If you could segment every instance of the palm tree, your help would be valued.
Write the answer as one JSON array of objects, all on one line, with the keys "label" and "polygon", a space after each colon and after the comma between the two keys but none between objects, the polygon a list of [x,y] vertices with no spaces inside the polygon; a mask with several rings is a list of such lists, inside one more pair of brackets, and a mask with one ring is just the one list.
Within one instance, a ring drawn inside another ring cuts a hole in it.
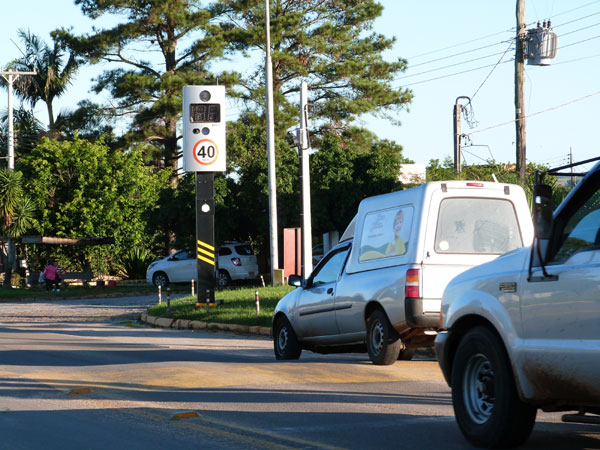
[{"label": "palm tree", "polygon": [[34,222],[35,206],[32,200],[25,195],[22,184],[22,174],[21,172],[0,168],[0,241],[2,241],[1,254],[5,271],[5,284],[10,283],[10,276],[14,263],[14,255],[8,243],[9,239],[14,239],[19,237],[32,227]]},{"label": "palm tree", "polygon": [[22,57],[15,60],[8,64],[8,68],[24,71],[36,71],[36,75],[19,77],[13,85],[17,96],[30,103],[32,107],[40,100],[46,103],[50,130],[54,130],[55,122],[52,104],[53,100],[65,92],[76,72],[78,67],[78,62],[73,53],[69,55],[67,62],[63,64],[66,54],[64,50],[56,41],[52,48],[36,35],[20,29],[18,33],[25,46],[25,51]]}]

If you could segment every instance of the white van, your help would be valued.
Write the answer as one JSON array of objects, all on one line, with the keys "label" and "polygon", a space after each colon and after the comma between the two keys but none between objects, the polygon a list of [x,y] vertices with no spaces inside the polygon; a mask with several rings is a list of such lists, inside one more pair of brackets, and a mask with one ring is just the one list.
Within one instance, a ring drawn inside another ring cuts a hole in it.
[{"label": "white van", "polygon": [[275,310],[273,320],[274,349],[277,359],[298,359],[303,348],[322,353],[352,351],[367,351],[374,364],[390,364],[399,359],[410,359],[415,348],[432,345],[439,325],[441,299],[444,288],[453,277],[471,267],[489,261],[506,252],[530,244],[533,238],[533,227],[524,191],[520,186],[506,184],[469,181],[429,182],[419,187],[364,199],[360,204],[357,215],[344,233],[339,244],[322,259],[307,280],[291,275],[288,282],[298,288],[281,299]]}]

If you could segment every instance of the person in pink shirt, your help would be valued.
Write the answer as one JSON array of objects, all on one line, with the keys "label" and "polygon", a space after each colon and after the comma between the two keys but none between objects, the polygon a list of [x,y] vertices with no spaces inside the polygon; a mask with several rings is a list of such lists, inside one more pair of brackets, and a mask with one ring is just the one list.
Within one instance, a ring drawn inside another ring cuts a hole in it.
[{"label": "person in pink shirt", "polygon": [[56,261],[51,263],[50,260],[44,269],[43,273],[43,277],[45,281],[46,289],[48,292],[52,287],[52,291],[56,290],[51,286],[55,285],[57,291],[60,291],[60,284],[61,278],[60,278],[58,265]]}]

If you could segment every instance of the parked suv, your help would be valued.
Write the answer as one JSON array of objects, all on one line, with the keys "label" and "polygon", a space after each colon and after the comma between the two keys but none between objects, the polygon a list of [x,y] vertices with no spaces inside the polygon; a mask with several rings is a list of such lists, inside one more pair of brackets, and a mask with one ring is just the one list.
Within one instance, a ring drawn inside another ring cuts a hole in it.
[{"label": "parked suv", "polygon": [[218,284],[223,287],[228,285],[233,280],[250,280],[258,278],[259,274],[257,260],[257,258],[249,244],[236,242],[226,242],[219,248],[218,255],[218,270],[217,274]]},{"label": "parked suv", "polygon": [[291,275],[288,282],[298,288],[279,300],[273,316],[274,351],[277,359],[298,359],[303,349],[321,353],[356,351],[367,352],[373,364],[388,365],[400,359],[410,359],[416,348],[432,346],[440,321],[440,302],[445,285],[455,275],[473,266],[494,259],[504,252],[530,244],[533,238],[532,222],[523,188],[515,185],[466,181],[430,182],[418,187],[364,199],[359,206],[357,215],[342,236],[340,244],[333,248],[317,265],[307,280]]},{"label": "parked suv", "polygon": [[[233,280],[251,280],[259,277],[257,258],[249,244],[237,242],[224,242],[218,250],[217,279],[219,286],[225,287]],[[150,264],[147,270],[146,278],[149,283],[165,286],[171,283],[179,283],[197,281],[197,265],[195,255],[187,250],[178,250],[170,256],[159,259]]]},{"label": "parked suv", "polygon": [[[448,284],[442,299],[442,329],[434,341],[439,364],[450,387],[456,420],[465,437],[474,445],[490,448],[516,446],[527,440],[534,424],[537,408],[547,411],[578,411],[563,416],[564,421],[600,424],[600,248],[600,164],[597,164],[568,195],[553,214],[551,204],[552,190],[548,185],[536,184],[534,192],[534,214],[535,238],[532,246],[515,250],[493,261],[471,269],[459,275]],[[547,171],[555,176],[571,165]],[[544,173],[539,173],[539,182],[543,179]]]}]

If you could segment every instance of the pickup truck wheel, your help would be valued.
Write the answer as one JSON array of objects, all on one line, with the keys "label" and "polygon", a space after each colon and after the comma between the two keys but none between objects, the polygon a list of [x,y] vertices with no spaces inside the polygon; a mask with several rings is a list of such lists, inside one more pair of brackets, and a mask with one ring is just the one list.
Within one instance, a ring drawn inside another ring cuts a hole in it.
[{"label": "pickup truck wheel", "polygon": [[275,355],[277,360],[295,360],[299,359],[302,350],[295,333],[288,319],[281,315],[276,321],[273,328],[274,348]]},{"label": "pickup truck wheel", "polygon": [[375,310],[369,317],[367,321],[367,347],[369,356],[372,362],[377,365],[389,365],[394,363],[398,358],[402,343],[393,329],[385,313],[381,310]]},{"label": "pickup truck wheel", "polygon": [[526,441],[535,423],[536,408],[521,402],[518,395],[509,359],[502,342],[499,337],[486,327],[477,327],[465,334],[458,347],[452,368],[452,400],[457,423],[467,440],[474,445],[488,448],[507,447],[515,447]]}]

